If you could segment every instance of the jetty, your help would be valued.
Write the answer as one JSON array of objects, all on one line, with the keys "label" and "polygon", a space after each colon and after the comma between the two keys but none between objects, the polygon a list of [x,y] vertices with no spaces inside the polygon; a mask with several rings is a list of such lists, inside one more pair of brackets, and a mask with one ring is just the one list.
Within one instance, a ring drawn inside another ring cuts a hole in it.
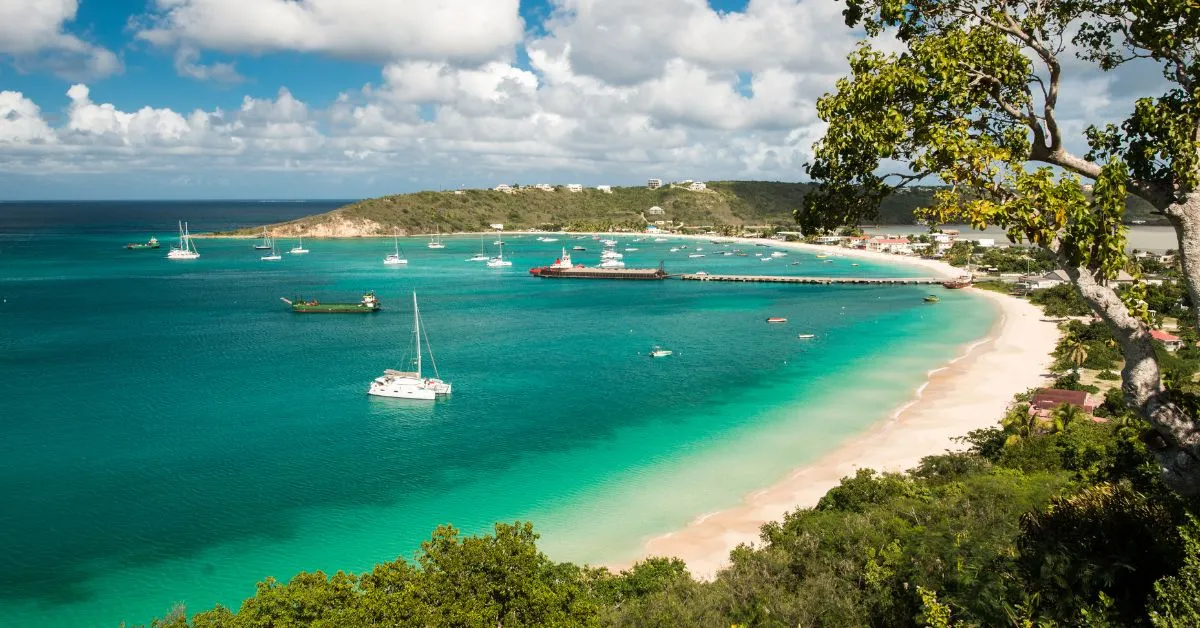
[{"label": "jetty", "polygon": [[809,276],[730,275],[726,274],[711,274],[690,273],[678,275],[678,279],[696,281],[713,281],[763,283],[785,283],[822,285],[839,284],[870,285],[930,285],[941,284],[947,279],[941,278],[916,277],[882,278],[851,277]]}]

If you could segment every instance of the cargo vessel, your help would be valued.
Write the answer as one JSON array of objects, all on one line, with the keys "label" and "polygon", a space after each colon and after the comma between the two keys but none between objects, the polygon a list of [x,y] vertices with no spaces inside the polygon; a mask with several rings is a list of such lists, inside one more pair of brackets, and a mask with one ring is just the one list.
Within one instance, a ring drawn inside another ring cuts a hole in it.
[{"label": "cargo vessel", "polygon": [[160,248],[160,243],[153,235],[146,243],[129,243],[124,246],[125,249],[156,249]]},{"label": "cargo vessel", "polygon": [[359,303],[323,303],[315,299],[301,299],[291,300],[281,297],[281,301],[290,305],[293,311],[297,313],[370,313],[379,311],[381,306],[373,291],[364,294]]},{"label": "cargo vessel", "polygon": [[587,267],[581,264],[573,264],[569,255],[564,249],[560,258],[555,261],[552,265],[532,268],[529,270],[529,274],[536,277],[555,278],[621,279],[650,280],[661,280],[666,278],[667,274],[661,265],[655,269]]}]

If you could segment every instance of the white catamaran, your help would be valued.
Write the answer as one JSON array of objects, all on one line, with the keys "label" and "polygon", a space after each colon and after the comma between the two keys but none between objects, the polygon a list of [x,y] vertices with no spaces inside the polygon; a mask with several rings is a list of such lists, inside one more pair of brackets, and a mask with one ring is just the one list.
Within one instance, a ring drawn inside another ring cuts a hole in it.
[{"label": "white catamaran", "polygon": [[193,242],[186,223],[179,222],[179,243],[178,247],[172,247],[167,255],[167,259],[181,260],[188,260],[197,259],[200,255]]},{"label": "white catamaran", "polygon": [[[400,371],[387,369],[382,376],[376,378],[369,387],[368,394],[386,397],[425,400],[434,400],[439,395],[447,395],[451,393],[451,384],[440,379],[431,349],[430,352],[430,361],[433,365],[435,377],[427,378],[422,375],[422,356],[421,343],[423,334],[420,323],[420,317],[415,290],[413,296],[414,317],[415,371]],[[428,349],[428,338],[425,343]]]},{"label": "white catamaran", "polygon": [[304,248],[303,243],[302,235],[299,235],[299,241],[297,245],[292,248],[289,252],[291,254],[305,254],[309,253],[309,250]]},{"label": "white catamaran", "polygon": [[498,256],[489,259],[486,263],[487,267],[494,268],[511,267],[513,263],[509,260],[505,260],[503,254],[503,247],[502,234],[498,241],[499,251]]},{"label": "white catamaran", "polygon": [[435,226],[435,234],[434,236],[427,245],[427,248],[432,249],[444,249],[445,247],[444,243],[442,243],[440,236],[440,226]]},{"label": "white catamaran", "polygon": [[394,252],[386,256],[384,260],[384,265],[405,265],[408,263],[407,259],[401,256],[398,246],[398,234],[394,231]]}]

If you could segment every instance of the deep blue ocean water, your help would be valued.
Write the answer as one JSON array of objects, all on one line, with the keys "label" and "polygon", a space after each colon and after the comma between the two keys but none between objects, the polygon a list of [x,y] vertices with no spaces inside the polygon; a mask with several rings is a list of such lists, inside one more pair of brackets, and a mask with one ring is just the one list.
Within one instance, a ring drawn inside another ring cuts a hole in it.
[{"label": "deep blue ocean water", "polygon": [[[586,245],[575,261],[594,263],[601,245],[589,239],[542,243],[529,236],[505,237],[513,268],[499,271],[463,261],[481,247],[478,236],[450,237],[445,250],[427,250],[424,238],[400,239],[409,267],[384,267],[391,240],[305,240],[311,254],[262,263],[248,240],[198,240],[198,261],[164,260],[179,219],[190,221],[193,232],[264,223],[325,211],[340,202],[0,203],[0,504],[0,527],[8,542],[0,560],[0,617],[12,625],[105,626],[144,621],[183,601],[191,611],[238,603],[266,575],[286,579],[299,570],[362,570],[377,562],[410,555],[436,525],[447,522],[475,534],[497,521],[532,519],[553,558],[598,563],[633,557],[647,538],[681,527],[701,513],[726,507],[887,416],[938,366],[988,330],[996,315],[984,300],[936,288],[943,301],[931,307],[919,298],[931,288],[546,280],[527,276],[527,268],[553,261],[561,246]],[[798,254],[763,264],[755,256],[690,258],[667,250],[682,243],[637,242],[620,237],[630,266],[666,265],[668,271],[914,276],[915,271]],[[412,290],[420,295],[422,314],[441,375],[454,385],[454,396],[434,403],[368,398],[365,386],[385,368],[398,368],[410,337]],[[386,309],[370,316],[293,315],[279,297],[355,300],[365,290],[376,290]],[[121,245],[154,235],[164,243],[158,251],[126,251]],[[645,355],[656,344],[676,353],[654,361]],[[787,325],[766,325],[767,316],[788,316]],[[722,247],[706,242],[685,242],[712,251]]]}]

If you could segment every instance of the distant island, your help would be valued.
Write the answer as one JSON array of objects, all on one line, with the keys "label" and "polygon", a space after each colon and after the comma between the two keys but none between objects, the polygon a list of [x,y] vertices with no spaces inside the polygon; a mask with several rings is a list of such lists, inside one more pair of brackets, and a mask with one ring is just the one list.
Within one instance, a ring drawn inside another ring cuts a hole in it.
[{"label": "distant island", "polygon": [[[351,203],[332,211],[266,227],[278,236],[361,237],[428,234],[438,229],[443,233],[485,231],[493,224],[503,224],[507,230],[538,229],[580,231],[604,231],[612,229],[642,230],[652,224],[667,230],[716,230],[732,234],[748,227],[795,225],[794,210],[802,206],[805,195],[815,187],[810,183],[752,181],[686,182],[655,187],[588,187],[546,184],[535,186],[502,185],[490,190],[480,189],[420,192],[385,196]],[[878,225],[915,225],[914,210],[931,205],[936,186],[914,186],[887,197],[880,208]],[[1126,219],[1156,224],[1162,219],[1149,213],[1149,209],[1132,202]],[[257,227],[212,234],[219,236],[254,236],[262,231]]]}]

